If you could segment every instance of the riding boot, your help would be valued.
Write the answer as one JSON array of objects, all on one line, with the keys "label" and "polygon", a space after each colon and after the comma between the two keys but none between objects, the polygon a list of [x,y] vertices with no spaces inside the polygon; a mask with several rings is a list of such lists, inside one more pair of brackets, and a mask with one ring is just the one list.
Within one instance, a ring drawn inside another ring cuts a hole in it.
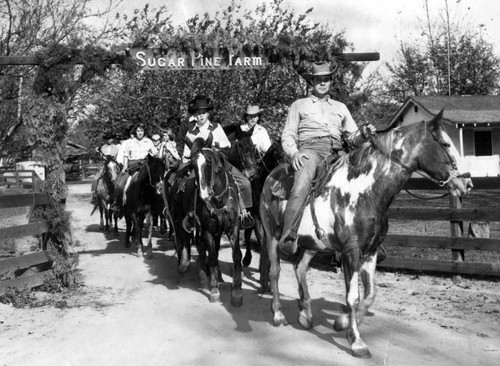
[{"label": "riding boot", "polygon": [[288,255],[293,255],[297,250],[297,232],[298,226],[301,220],[305,204],[299,199],[295,198],[288,201],[284,214],[283,219],[284,224],[283,228],[282,235],[278,243],[278,245],[281,251]]}]

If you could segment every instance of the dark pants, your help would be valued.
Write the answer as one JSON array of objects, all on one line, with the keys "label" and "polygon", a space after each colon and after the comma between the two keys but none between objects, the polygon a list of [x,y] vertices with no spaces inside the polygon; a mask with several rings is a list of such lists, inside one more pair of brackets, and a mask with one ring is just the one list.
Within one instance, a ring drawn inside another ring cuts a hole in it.
[{"label": "dark pants", "polygon": [[330,139],[319,139],[308,142],[302,144],[300,148],[300,152],[308,155],[309,159],[303,159],[303,167],[294,173],[294,183],[291,192],[284,214],[284,218],[283,235],[294,237],[296,236],[305,205],[306,200],[311,188],[316,172],[318,165],[326,158],[333,153]]}]

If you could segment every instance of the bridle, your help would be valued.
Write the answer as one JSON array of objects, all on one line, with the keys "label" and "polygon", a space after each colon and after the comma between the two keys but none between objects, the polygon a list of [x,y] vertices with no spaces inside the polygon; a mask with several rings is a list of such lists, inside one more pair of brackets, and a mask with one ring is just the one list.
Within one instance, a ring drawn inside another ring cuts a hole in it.
[{"label": "bridle", "polygon": [[202,151],[207,151],[211,153],[212,160],[211,164],[212,166],[211,171],[211,175],[209,189],[209,196],[216,199],[217,201],[225,195],[228,190],[228,189],[229,183],[228,185],[229,180],[227,170],[223,169],[224,173],[224,177],[226,182],[224,190],[219,194],[215,193],[214,186],[215,178],[215,174],[213,166],[213,162],[215,159],[215,152],[210,148],[203,148]]},{"label": "bridle", "polygon": [[[245,161],[243,152],[241,150],[241,141],[240,143],[236,143],[237,152],[240,160],[242,163],[242,171],[245,176],[249,177],[249,176],[246,172],[250,171],[245,167],[244,166],[243,162]],[[257,152],[258,154],[258,149],[255,149]],[[240,141],[242,140],[237,140],[237,142]],[[253,147],[253,144],[252,145]]]},{"label": "bridle", "polygon": [[[404,163],[399,159],[395,157],[389,152],[388,152],[380,145],[378,140],[372,135],[369,138],[371,145],[384,156],[393,162],[400,166],[410,174],[414,172],[431,181],[437,184],[442,187],[449,183],[452,179],[457,178],[470,178],[470,173],[467,172],[462,174],[459,174],[455,159],[453,157],[448,151],[447,149],[449,145],[442,141],[431,131],[423,131],[425,132],[429,132],[432,137],[444,151],[449,161],[448,162],[453,169],[447,172],[447,178],[444,180],[439,180],[434,178],[429,175],[418,170],[410,167]],[[391,145],[392,147],[393,135],[395,130],[391,130]],[[426,125],[424,121],[422,124],[423,128],[426,129]]]}]

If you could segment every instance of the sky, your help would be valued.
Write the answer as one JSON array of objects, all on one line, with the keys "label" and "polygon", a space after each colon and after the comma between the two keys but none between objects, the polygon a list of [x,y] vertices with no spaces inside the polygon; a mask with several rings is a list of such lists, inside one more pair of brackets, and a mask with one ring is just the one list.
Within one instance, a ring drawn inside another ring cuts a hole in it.
[{"label": "sky", "polygon": [[[346,39],[354,45],[354,52],[380,52],[380,62],[372,62],[370,69],[376,68],[385,62],[391,62],[395,57],[401,41],[410,42],[420,35],[422,25],[425,24],[424,1],[420,0],[283,0],[283,6],[303,14],[308,8],[313,8],[310,19],[327,25],[334,31],[345,31]],[[448,0],[448,7],[450,11],[450,20],[460,20],[464,25],[482,32],[484,38],[494,45],[494,53],[500,58],[500,0]],[[120,7],[121,11],[130,12],[134,9],[143,7],[147,3],[156,8],[165,4],[172,14],[173,21],[178,24],[183,24],[189,17],[207,12],[212,14],[230,4],[231,0],[123,0]],[[444,9],[446,5],[446,0],[429,0],[431,15],[437,15],[440,9]],[[253,9],[264,0],[242,0],[243,8]]]}]

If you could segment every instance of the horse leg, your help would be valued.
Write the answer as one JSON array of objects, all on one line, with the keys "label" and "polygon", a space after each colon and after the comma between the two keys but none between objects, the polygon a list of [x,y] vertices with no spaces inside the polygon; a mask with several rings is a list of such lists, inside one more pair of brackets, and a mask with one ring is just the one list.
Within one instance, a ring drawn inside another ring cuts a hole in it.
[{"label": "horse leg", "polygon": [[103,207],[100,202],[98,202],[98,206],[100,217],[100,221],[99,228],[101,231],[104,230],[104,221],[103,217],[104,215],[103,211]]},{"label": "horse leg", "polygon": [[178,273],[186,273],[189,267],[190,255],[190,249],[192,238],[192,233],[187,233],[184,229],[183,231],[180,224],[176,227],[181,229],[178,232],[178,236],[174,238],[178,259]]},{"label": "horse leg", "polygon": [[[206,248],[205,244],[197,232],[196,237],[194,237],[195,242],[198,253],[198,270],[201,286],[208,288],[209,286],[209,282],[208,275],[209,277],[208,268],[207,257],[206,252]],[[185,232],[182,228],[180,229]]]},{"label": "horse leg", "polygon": [[357,315],[360,301],[359,286],[359,270],[360,266],[359,259],[359,250],[351,250],[350,252],[344,253],[343,260],[343,269],[346,288],[346,302],[348,309],[348,314],[344,314],[336,318],[334,325],[334,330],[339,330],[348,329],[347,336],[348,339],[351,344],[351,350],[354,357],[363,358],[371,358],[371,353],[361,338],[358,327]]},{"label": "horse leg", "polygon": [[[209,287],[210,293],[210,302],[220,302],[219,281],[219,270],[218,263],[217,238],[214,238],[210,232],[206,231],[203,234],[203,238],[208,250],[208,266],[210,277]],[[219,243],[220,241],[220,235],[219,237]]]},{"label": "horse leg", "polygon": [[271,291],[269,283],[270,283],[269,276],[270,269],[270,265],[269,256],[267,251],[266,236],[267,234],[264,232],[263,240],[260,253],[259,264],[260,286],[260,293],[266,293]]},{"label": "horse leg", "polygon": [[299,261],[294,265],[295,273],[298,284],[298,287],[300,299],[299,305],[300,307],[300,311],[298,319],[300,325],[305,329],[310,329],[313,324],[313,319],[311,305],[311,300],[310,295],[308,290],[307,281],[306,277],[310,262],[316,253],[311,251],[303,251]]},{"label": "horse leg", "polygon": [[130,242],[130,238],[132,231],[132,220],[129,214],[126,214],[125,217],[126,225],[125,242],[124,244],[125,248],[130,248],[131,244]]},{"label": "horse leg", "polygon": [[364,292],[363,297],[361,300],[357,316],[358,325],[361,324],[367,311],[373,304],[375,300],[376,295],[375,276],[375,272],[377,261],[377,251],[373,255],[363,262],[361,269],[361,279],[363,284]]},{"label": "horse leg", "polygon": [[140,257],[141,253],[142,249],[142,232],[143,220],[140,220],[139,216],[138,218],[136,214],[136,213],[132,213],[131,216],[133,224],[133,238],[135,243],[137,247],[137,253]]},{"label": "horse leg", "polygon": [[[153,229],[153,225],[149,225],[148,230],[148,240],[147,249],[145,257],[149,260],[153,258],[152,243],[152,237]],[[151,217],[151,213],[147,213],[147,217]]]},{"label": "horse leg", "polygon": [[242,255],[239,240],[239,226],[240,225],[236,224],[232,231],[231,235],[228,235],[231,247],[232,247],[233,271],[233,277],[231,297],[231,305],[234,307],[241,307],[243,302],[242,289],[241,291],[242,283],[242,263],[241,265]]},{"label": "horse leg", "polygon": [[115,236],[118,235],[118,228],[117,223],[118,219],[118,215],[110,209],[111,214],[113,218],[114,224],[114,231],[113,229]]},{"label": "horse leg", "polygon": [[249,228],[244,230],[244,240],[246,249],[244,258],[243,259],[242,263],[244,267],[248,267],[250,265],[252,257],[251,246],[250,241],[253,228]]},{"label": "horse leg", "polygon": [[284,315],[281,310],[281,307],[279,293],[279,286],[278,286],[280,270],[280,262],[278,252],[278,240],[273,237],[268,240],[268,253],[270,265],[269,275],[271,286],[271,290],[273,294],[272,306],[273,316],[273,324],[276,326],[282,326],[288,324]]},{"label": "horse leg", "polygon": [[164,214],[162,212],[159,216],[160,220],[160,232],[162,235],[165,234],[166,230],[166,219]]},{"label": "horse leg", "polygon": [[103,202],[103,206],[104,220],[104,230],[106,233],[109,229],[109,214],[108,207],[106,203],[107,202]]}]

